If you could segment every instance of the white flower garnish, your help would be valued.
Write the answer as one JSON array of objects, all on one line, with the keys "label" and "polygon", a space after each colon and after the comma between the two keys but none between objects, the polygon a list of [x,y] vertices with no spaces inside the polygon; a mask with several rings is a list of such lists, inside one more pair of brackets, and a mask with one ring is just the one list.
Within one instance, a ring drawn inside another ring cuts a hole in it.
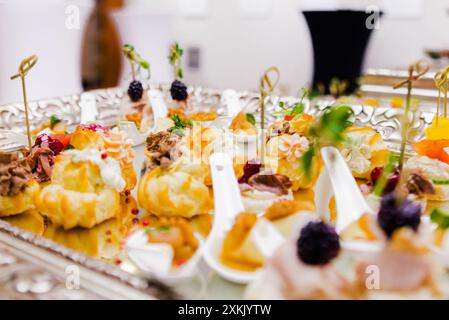
[{"label": "white flower garnish", "polygon": [[285,157],[289,161],[294,161],[300,158],[303,154],[309,147],[309,140],[305,137],[298,134],[292,135],[285,135],[281,136],[280,140],[279,149],[281,156]]}]

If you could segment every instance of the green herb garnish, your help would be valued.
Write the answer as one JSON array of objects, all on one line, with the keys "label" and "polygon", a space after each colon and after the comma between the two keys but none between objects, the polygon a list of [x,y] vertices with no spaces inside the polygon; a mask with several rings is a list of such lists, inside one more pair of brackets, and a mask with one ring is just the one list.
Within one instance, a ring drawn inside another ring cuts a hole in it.
[{"label": "green herb garnish", "polygon": [[305,89],[303,89],[302,94],[300,98],[300,101],[294,104],[291,108],[287,108],[284,101],[280,101],[278,105],[282,109],[279,111],[273,113],[275,114],[284,115],[290,117],[295,117],[300,115],[304,113],[305,105],[303,101],[306,96],[307,96],[309,91]]},{"label": "green herb garnish", "polygon": [[386,187],[388,182],[389,176],[393,173],[398,162],[398,156],[394,154],[393,154],[389,157],[387,165],[384,168],[382,174],[376,183],[374,187],[373,194],[379,197],[383,195],[385,187]]},{"label": "green herb garnish", "polygon": [[75,149],[75,147],[74,146],[69,144],[70,145],[67,145],[64,149],[64,150],[68,150]]},{"label": "green herb garnish", "polygon": [[340,96],[344,95],[346,91],[348,88],[348,82],[344,80],[341,80],[337,78],[332,78],[329,85],[329,91],[331,95],[335,98],[339,98]]},{"label": "green herb garnish", "polygon": [[312,137],[319,141],[321,145],[333,145],[342,142],[344,138],[343,132],[354,123],[350,120],[353,115],[352,109],[348,106],[339,106],[337,107],[332,107],[324,112],[324,114],[310,127],[309,133]]},{"label": "green herb garnish", "polygon": [[449,228],[449,214],[439,209],[435,209],[431,212],[430,217],[431,221],[437,224],[439,229],[445,230]]},{"label": "green herb garnish", "polygon": [[50,118],[50,128],[53,129],[55,125],[56,125],[62,121],[62,120],[57,117],[58,116],[52,115]]},{"label": "green herb garnish", "polygon": [[175,114],[176,115],[173,115],[171,119],[173,120],[174,124],[174,126],[168,129],[169,132],[177,134],[181,136],[183,136],[186,128],[189,127],[191,127],[193,125],[192,121],[183,121],[179,115]]},{"label": "green herb garnish", "polygon": [[170,230],[170,226],[161,226],[159,227],[150,227],[145,229],[145,233],[147,234],[155,232],[168,232]]},{"label": "green herb garnish", "polygon": [[184,50],[180,47],[178,42],[175,42],[170,48],[169,62],[174,68],[174,75],[175,79],[182,79],[183,77],[183,71],[181,63],[182,55],[183,57]]},{"label": "green herb garnish", "polygon": [[448,180],[432,179],[432,182],[437,185],[449,185],[449,180]]},{"label": "green herb garnish", "polygon": [[324,114],[314,122],[309,130],[308,136],[311,142],[309,148],[300,159],[306,175],[307,177],[311,177],[311,171],[314,157],[317,151],[321,149],[322,147],[332,145],[337,145],[345,140],[343,132],[354,123],[351,120],[353,113],[352,109],[348,106],[339,106],[337,107],[332,107],[324,112]]},{"label": "green herb garnish", "polygon": [[254,115],[250,113],[246,113],[246,117],[247,121],[251,123],[252,125],[256,125],[256,120]]},{"label": "green herb garnish", "polygon": [[147,70],[148,74],[147,79],[150,79],[151,75],[150,68],[150,63],[142,58],[140,54],[138,54],[133,46],[129,44],[125,44],[123,47],[123,51],[126,57],[131,64],[132,72],[132,77],[134,81],[136,77],[136,73],[135,66],[137,64],[140,70],[140,68]]}]

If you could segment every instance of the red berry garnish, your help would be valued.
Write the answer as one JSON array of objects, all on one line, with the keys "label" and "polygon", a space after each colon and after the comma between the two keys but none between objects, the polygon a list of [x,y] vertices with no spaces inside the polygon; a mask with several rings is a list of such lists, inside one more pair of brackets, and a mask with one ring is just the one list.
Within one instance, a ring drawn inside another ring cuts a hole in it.
[{"label": "red berry garnish", "polygon": [[125,196],[129,196],[130,194],[130,190],[128,189],[127,188],[124,192]]},{"label": "red berry garnish", "polygon": [[142,225],[144,226],[148,226],[149,225],[149,221],[145,219],[145,220],[142,221]]},{"label": "red berry garnish", "polygon": [[180,266],[186,263],[188,261],[184,259],[181,259],[176,262],[176,266]]},{"label": "red berry garnish", "polygon": [[260,172],[261,164],[259,160],[255,159],[253,160],[251,160],[247,161],[244,167],[244,173],[242,177],[240,178],[238,182],[241,183],[248,183],[249,178],[254,175]]},{"label": "red berry garnish", "polygon": [[133,224],[138,224],[139,223],[139,219],[137,218],[135,218],[132,220]]},{"label": "red berry garnish", "polygon": [[122,262],[122,260],[118,258],[115,260],[115,265],[120,265]]},{"label": "red berry garnish", "polygon": [[109,156],[105,153],[103,153],[102,152],[101,157],[103,160],[107,158]]},{"label": "red berry garnish", "polygon": [[[396,187],[400,179],[400,172],[398,168],[395,168],[395,169],[389,176],[383,192],[385,194],[392,192]],[[376,184],[383,174],[384,167],[377,167],[372,170],[372,171],[370,176],[372,185],[375,186]]]},{"label": "red berry garnish", "polygon": [[90,130],[95,132],[99,131],[108,132],[110,128],[111,127],[100,125],[101,124],[90,123],[92,124],[88,124],[80,125],[81,128],[84,129]]},{"label": "red berry garnish", "polygon": [[135,208],[134,207],[131,211],[131,212],[133,215],[137,215],[139,213],[139,209]]}]

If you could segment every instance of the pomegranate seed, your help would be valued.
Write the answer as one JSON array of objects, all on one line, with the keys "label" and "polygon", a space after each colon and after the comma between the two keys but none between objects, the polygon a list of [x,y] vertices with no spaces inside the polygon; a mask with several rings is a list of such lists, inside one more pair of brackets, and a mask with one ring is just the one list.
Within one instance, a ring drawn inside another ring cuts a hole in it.
[{"label": "pomegranate seed", "polygon": [[122,260],[117,258],[115,261],[116,266],[117,265],[120,265],[122,262]]},{"label": "pomegranate seed", "polygon": [[129,196],[130,194],[130,190],[128,189],[127,188],[124,192],[125,196]]},{"label": "pomegranate seed", "polygon": [[101,156],[102,159],[106,159],[108,156],[106,153],[102,153]]},{"label": "pomegranate seed", "polygon": [[133,215],[137,215],[139,213],[139,209],[135,208],[134,207],[131,211],[131,212]]},{"label": "pomegranate seed", "polygon": [[137,218],[135,218],[131,221],[135,224],[138,224],[139,223],[139,219]]},{"label": "pomegranate seed", "polygon": [[143,220],[142,223],[143,226],[148,226],[149,225],[149,221],[147,220]]}]

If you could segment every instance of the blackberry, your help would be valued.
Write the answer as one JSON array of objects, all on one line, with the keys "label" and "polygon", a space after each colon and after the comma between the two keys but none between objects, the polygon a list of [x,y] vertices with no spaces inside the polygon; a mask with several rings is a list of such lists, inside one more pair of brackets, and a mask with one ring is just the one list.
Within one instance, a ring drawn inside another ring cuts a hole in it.
[{"label": "blackberry", "polygon": [[377,219],[380,226],[389,239],[396,230],[402,227],[409,227],[416,232],[421,220],[421,206],[419,203],[413,202],[407,199],[401,203],[399,203],[395,193],[391,193],[384,196],[382,199]]},{"label": "blackberry", "polygon": [[333,227],[323,222],[309,222],[306,226],[302,228],[300,236],[297,242],[297,253],[302,262],[312,265],[324,265],[328,263],[338,255],[340,250],[339,236],[338,235]]},{"label": "blackberry", "polygon": [[186,100],[188,96],[187,87],[184,83],[178,80],[175,80],[172,84],[170,90],[171,96],[173,100],[180,101],[184,101]]},{"label": "blackberry", "polygon": [[142,83],[139,81],[135,80],[130,83],[130,84],[127,92],[130,98],[133,102],[137,102],[138,101],[142,98],[144,89]]}]

